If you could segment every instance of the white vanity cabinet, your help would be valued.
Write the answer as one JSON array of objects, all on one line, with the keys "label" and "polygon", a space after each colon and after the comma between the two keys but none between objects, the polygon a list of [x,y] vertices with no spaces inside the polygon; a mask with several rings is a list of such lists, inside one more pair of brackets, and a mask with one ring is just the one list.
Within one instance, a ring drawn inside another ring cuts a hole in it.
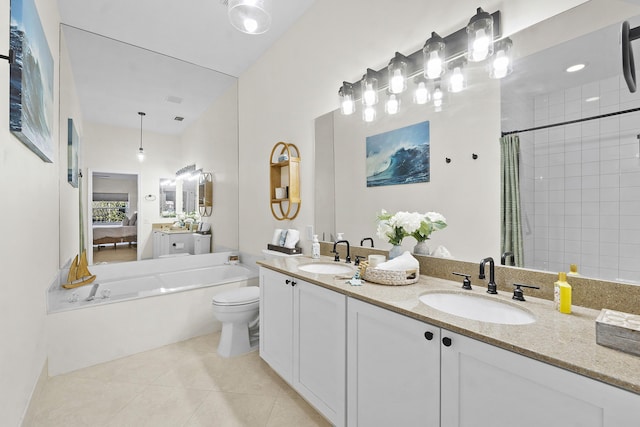
[{"label": "white vanity cabinet", "polygon": [[303,397],[336,426],[345,425],[346,337],[346,296],[310,283],[263,268],[260,268],[260,326],[261,330],[260,347],[260,356]]},{"label": "white vanity cabinet", "polygon": [[565,370],[443,329],[441,333],[443,344],[441,348],[441,426],[539,427],[544,426],[616,427],[640,426],[640,396]]},{"label": "white vanity cabinet", "polygon": [[353,299],[349,297],[347,316],[348,327],[347,340],[348,345],[347,360],[347,414],[349,426],[373,427],[378,426],[440,426],[440,329],[417,320]]}]

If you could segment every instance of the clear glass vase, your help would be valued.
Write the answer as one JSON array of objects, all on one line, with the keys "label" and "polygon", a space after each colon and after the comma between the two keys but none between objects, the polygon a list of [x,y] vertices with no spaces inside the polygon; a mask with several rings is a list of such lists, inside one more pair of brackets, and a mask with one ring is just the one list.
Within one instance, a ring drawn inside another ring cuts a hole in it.
[{"label": "clear glass vase", "polygon": [[389,251],[388,258],[391,259],[395,258],[399,256],[404,252],[402,246],[398,245],[393,245],[393,246]]}]

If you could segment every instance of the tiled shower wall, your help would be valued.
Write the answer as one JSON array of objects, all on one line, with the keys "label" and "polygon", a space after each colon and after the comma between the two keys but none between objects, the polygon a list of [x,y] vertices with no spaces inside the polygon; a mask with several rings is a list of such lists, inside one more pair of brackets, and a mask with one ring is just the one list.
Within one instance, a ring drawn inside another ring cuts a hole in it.
[{"label": "tiled shower wall", "polygon": [[[640,138],[640,111],[521,134],[521,189],[523,232],[525,243],[525,263],[527,267],[551,271],[567,271],[570,264],[577,264],[581,274],[604,279],[640,282]],[[630,94],[622,77],[614,77],[602,81],[539,96],[533,101],[534,126],[546,125],[640,107],[640,93]]]}]

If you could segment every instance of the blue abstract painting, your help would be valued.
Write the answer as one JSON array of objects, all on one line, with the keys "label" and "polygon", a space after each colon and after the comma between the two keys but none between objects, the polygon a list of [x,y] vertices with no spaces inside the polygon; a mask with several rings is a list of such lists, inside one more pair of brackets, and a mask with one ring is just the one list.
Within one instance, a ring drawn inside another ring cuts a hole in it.
[{"label": "blue abstract painting", "polygon": [[430,141],[429,120],[413,125],[367,137],[366,142],[366,163],[367,187],[405,184],[426,182],[430,182]]},{"label": "blue abstract painting", "polygon": [[43,160],[52,163],[54,156],[53,125],[53,69],[54,63],[36,7],[33,0],[11,0],[10,47],[15,55],[15,60],[10,67],[10,129],[13,134]]}]

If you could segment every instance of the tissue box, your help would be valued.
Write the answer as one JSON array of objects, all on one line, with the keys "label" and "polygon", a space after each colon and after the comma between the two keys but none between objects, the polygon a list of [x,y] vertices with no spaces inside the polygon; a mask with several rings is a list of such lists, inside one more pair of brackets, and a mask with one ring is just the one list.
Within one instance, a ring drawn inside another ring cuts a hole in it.
[{"label": "tissue box", "polygon": [[600,314],[596,320],[596,340],[597,344],[613,348],[625,352],[640,356],[640,316],[608,309],[602,309]]}]

